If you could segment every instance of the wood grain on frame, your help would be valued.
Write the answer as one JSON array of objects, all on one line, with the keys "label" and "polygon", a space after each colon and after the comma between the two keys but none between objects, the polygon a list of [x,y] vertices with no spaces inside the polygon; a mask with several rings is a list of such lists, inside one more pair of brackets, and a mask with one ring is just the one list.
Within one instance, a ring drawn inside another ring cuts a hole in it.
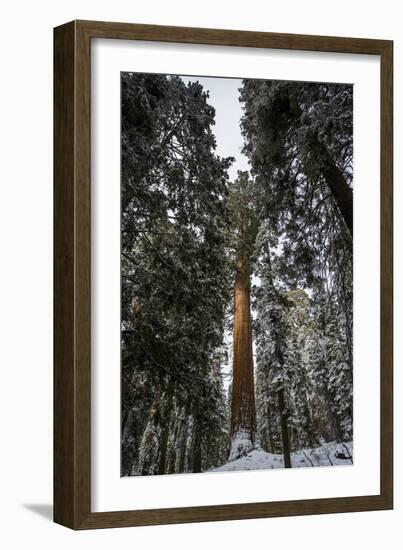
[{"label": "wood grain on frame", "polygon": [[[74,21],[56,28],[54,32],[54,332],[54,521],[74,529],[84,529],[286,516],[391,509],[393,505],[393,256],[392,216],[393,186],[393,42],[368,39],[313,36],[225,30],[82,21]],[[381,345],[380,369],[381,379],[381,486],[379,495],[277,502],[239,504],[111,512],[91,512],[91,483],[90,354],[91,350],[90,235],[91,216],[90,179],[90,58],[92,38],[105,38],[313,51],[378,55],[381,59]]]}]

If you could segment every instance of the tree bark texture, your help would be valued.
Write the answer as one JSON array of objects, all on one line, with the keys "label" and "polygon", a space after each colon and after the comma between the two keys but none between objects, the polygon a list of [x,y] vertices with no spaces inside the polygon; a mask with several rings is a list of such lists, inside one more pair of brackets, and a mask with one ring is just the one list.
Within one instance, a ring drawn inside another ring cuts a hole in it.
[{"label": "tree bark texture", "polygon": [[170,423],[172,404],[172,390],[168,389],[165,406],[163,408],[164,414],[163,427],[161,431],[159,449],[159,455],[158,474],[160,475],[166,472],[167,451],[168,445],[168,441],[170,429]]},{"label": "tree bark texture", "polygon": [[292,468],[291,464],[290,447],[288,430],[287,413],[285,405],[284,391],[282,389],[278,391],[278,404],[280,416],[281,429],[284,460],[284,468]]},{"label": "tree bark texture", "polygon": [[192,473],[200,473],[202,464],[202,436],[201,431],[200,420],[195,416],[193,427],[192,452]]},{"label": "tree bark texture", "polygon": [[231,415],[231,440],[238,434],[243,433],[250,437],[251,443],[254,444],[256,429],[256,417],[254,387],[253,354],[252,347],[252,336],[250,302],[250,286],[248,262],[245,256],[240,256],[237,263],[234,293],[234,320],[233,343],[233,369]]},{"label": "tree bark texture", "polygon": [[323,146],[321,152],[324,160],[322,168],[322,174],[332,194],[334,199],[352,237],[353,235],[353,191],[349,186],[342,172],[331,157],[328,151]]},{"label": "tree bark texture", "polygon": [[186,457],[186,448],[188,433],[188,411],[186,410],[183,417],[180,420],[180,426],[179,431],[176,457],[175,472],[178,473],[182,473],[185,471]]},{"label": "tree bark texture", "polygon": [[268,452],[273,453],[275,453],[275,444],[273,438],[272,428],[271,421],[271,412],[270,405],[268,405],[267,408],[267,435],[269,447],[268,448]]},{"label": "tree bark texture", "polygon": [[141,445],[140,458],[140,467],[141,475],[154,475],[157,473],[158,465],[159,439],[158,435],[159,427],[159,420],[158,416],[160,399],[160,388],[157,389],[150,411],[146,429],[145,429]]}]

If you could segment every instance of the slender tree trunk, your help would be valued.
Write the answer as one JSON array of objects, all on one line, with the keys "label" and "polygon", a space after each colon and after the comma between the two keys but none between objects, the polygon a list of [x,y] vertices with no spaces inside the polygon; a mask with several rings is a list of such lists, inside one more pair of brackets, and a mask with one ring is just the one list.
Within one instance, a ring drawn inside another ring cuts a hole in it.
[{"label": "slender tree trunk", "polygon": [[[290,445],[288,426],[288,415],[285,404],[284,389],[280,389],[277,393],[278,407],[280,418],[281,435],[285,469],[286,468],[291,468]],[[278,317],[275,317],[272,321],[275,325],[273,331],[273,338],[275,357],[278,363],[283,370],[285,364],[283,346],[284,348],[284,325]],[[269,246],[267,242],[265,246],[266,258],[269,265],[269,270],[268,277],[271,288],[275,291],[271,263]]]},{"label": "slender tree trunk", "polygon": [[168,441],[170,429],[170,421],[172,405],[172,390],[168,387],[165,406],[163,407],[164,415],[164,426],[161,432],[159,447],[159,453],[158,474],[161,475],[166,472],[165,468],[166,464]]},{"label": "slender tree trunk", "polygon": [[138,436],[135,423],[135,414],[133,409],[131,409],[126,413],[122,423],[122,451],[121,473],[123,476],[130,475],[137,458],[137,442]]},{"label": "slender tree trunk", "polygon": [[307,435],[308,442],[308,446],[311,448],[314,446],[315,442],[314,425],[313,427],[312,413],[306,392],[304,392],[304,403],[306,423],[304,428]]},{"label": "slender tree trunk", "polygon": [[194,418],[192,417],[189,422],[187,429],[186,448],[185,453],[185,457],[184,472],[193,472],[193,438],[194,422]]},{"label": "slender tree trunk", "polygon": [[169,453],[167,467],[167,473],[170,474],[176,473],[175,472],[176,454],[177,450],[175,446],[173,446]]},{"label": "slender tree trunk", "polygon": [[156,394],[150,410],[149,417],[142,439],[139,462],[139,468],[142,475],[154,475],[157,473],[158,465],[158,451],[159,443],[158,438],[159,422],[158,413],[160,398],[160,388],[157,388]]},{"label": "slender tree trunk", "polygon": [[179,417],[180,413],[178,410],[176,413],[176,419],[171,441],[168,459],[167,472],[170,474],[175,473],[175,469],[180,440],[180,434],[182,419]]},{"label": "slender tree trunk", "polygon": [[180,418],[180,425],[178,439],[179,439],[178,444],[176,456],[175,473],[183,473],[185,469],[186,448],[187,438],[187,410],[185,413],[185,418]]},{"label": "slender tree trunk", "polygon": [[199,419],[196,417],[194,418],[193,427],[192,450],[192,473],[201,473],[202,451],[202,439],[201,428]]},{"label": "slender tree trunk", "polygon": [[282,389],[278,391],[278,404],[280,416],[281,429],[282,441],[284,460],[284,464],[285,468],[292,468],[291,463],[290,448],[287,417],[286,407],[285,406],[284,392]]},{"label": "slender tree trunk", "polygon": [[[327,388],[327,384],[325,383],[322,390],[324,399],[327,405],[326,408],[327,423],[329,428],[329,434],[328,438],[333,440],[334,438],[338,441],[342,440],[342,432],[339,419],[335,411],[335,406]],[[322,368],[323,368],[323,363],[321,364]]]},{"label": "slender tree trunk", "polygon": [[340,424],[340,422],[336,414],[332,412],[332,418],[333,428],[334,438],[339,442],[343,440],[343,433]]},{"label": "slender tree trunk", "polygon": [[350,233],[353,237],[353,191],[349,186],[342,172],[335,163],[330,154],[324,145],[318,144],[319,152],[323,160],[322,171],[323,176],[330,190]]},{"label": "slender tree trunk", "polygon": [[275,446],[273,438],[271,420],[271,412],[269,404],[267,407],[267,433],[269,445],[269,452],[274,453],[275,453]]},{"label": "slender tree trunk", "polygon": [[255,441],[256,421],[252,342],[252,337],[250,303],[250,286],[248,262],[245,256],[240,256],[237,262],[234,295],[234,321],[233,344],[233,369],[231,415],[231,435],[232,447],[230,453],[230,461],[250,452]]}]

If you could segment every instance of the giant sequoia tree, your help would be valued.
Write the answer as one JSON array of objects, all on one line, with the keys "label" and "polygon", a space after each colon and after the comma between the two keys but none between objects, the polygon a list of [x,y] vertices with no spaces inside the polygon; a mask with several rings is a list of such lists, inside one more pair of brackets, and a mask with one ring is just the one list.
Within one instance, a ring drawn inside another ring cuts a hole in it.
[{"label": "giant sequoia tree", "polygon": [[231,213],[234,230],[233,234],[234,246],[234,294],[233,349],[232,387],[231,400],[231,438],[230,461],[246,454],[252,450],[255,442],[256,426],[256,417],[254,387],[254,376],[252,334],[250,293],[251,285],[251,260],[258,224],[255,214],[253,191],[253,184],[247,172],[239,172],[238,176],[231,189]]}]

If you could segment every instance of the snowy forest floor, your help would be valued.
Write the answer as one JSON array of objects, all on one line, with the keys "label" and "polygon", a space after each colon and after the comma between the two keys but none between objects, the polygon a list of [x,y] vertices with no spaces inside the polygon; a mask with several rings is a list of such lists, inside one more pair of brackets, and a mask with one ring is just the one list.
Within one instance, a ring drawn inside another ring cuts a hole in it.
[{"label": "snowy forest floor", "polygon": [[[327,466],[352,465],[353,461],[353,442],[347,442],[343,443],[329,442],[319,447],[304,449],[291,453],[291,463],[293,468],[308,467],[320,467]],[[256,449],[245,456],[208,471],[212,472],[233,471],[273,469],[284,468],[283,454],[274,454],[268,453],[262,450]],[[340,458],[343,454],[346,458]]]}]

